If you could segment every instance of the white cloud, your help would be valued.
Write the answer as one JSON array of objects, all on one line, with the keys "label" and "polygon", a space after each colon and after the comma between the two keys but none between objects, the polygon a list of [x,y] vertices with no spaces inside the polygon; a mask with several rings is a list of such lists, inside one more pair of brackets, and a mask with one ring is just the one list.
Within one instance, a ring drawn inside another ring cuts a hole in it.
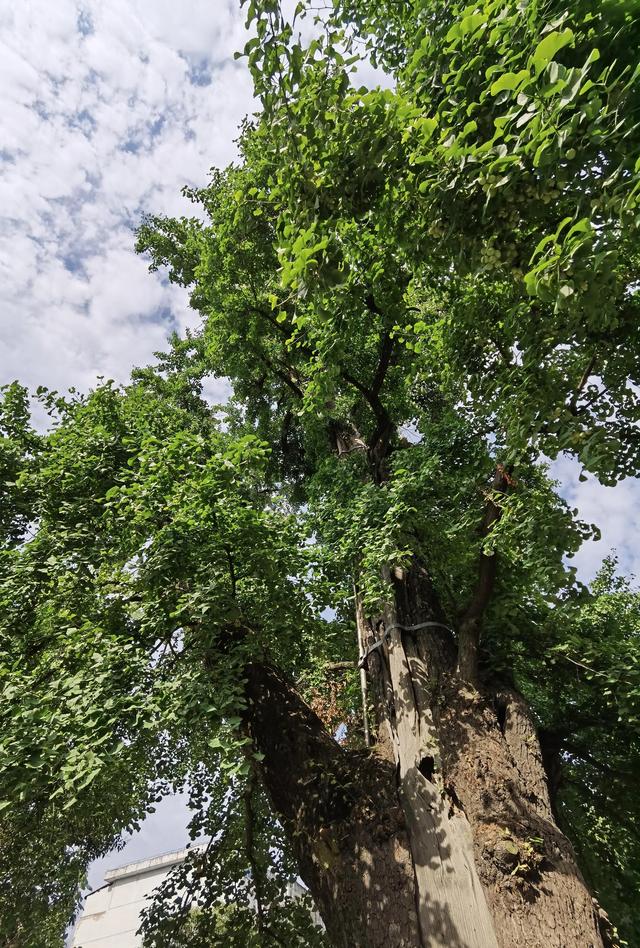
[{"label": "white cloud", "polygon": [[149,362],[155,350],[163,348],[168,330],[195,324],[195,315],[188,312],[185,293],[147,270],[145,262],[133,255],[133,230],[144,212],[176,214],[194,212],[179,192],[184,184],[204,184],[209,167],[227,165],[235,156],[234,140],[239,122],[253,107],[250,80],[244,65],[233,61],[232,53],[244,43],[242,17],[236,0],[195,0],[179,5],[162,0],[114,0],[108,4],[70,0],[27,0],[0,8],[0,306],[0,383],[17,377],[29,385],[88,388],[100,374],[125,382],[133,365]]},{"label": "white cloud", "polygon": [[640,578],[640,549],[635,541],[640,533],[640,479],[628,478],[620,482],[614,487],[604,487],[590,474],[584,482],[579,481],[581,467],[575,460],[561,456],[551,467],[551,475],[560,482],[560,492],[571,506],[577,508],[580,518],[599,527],[601,534],[600,541],[586,541],[570,563],[578,568],[579,577],[584,581],[590,581],[598,570],[604,558],[614,551],[619,558],[619,572]]}]

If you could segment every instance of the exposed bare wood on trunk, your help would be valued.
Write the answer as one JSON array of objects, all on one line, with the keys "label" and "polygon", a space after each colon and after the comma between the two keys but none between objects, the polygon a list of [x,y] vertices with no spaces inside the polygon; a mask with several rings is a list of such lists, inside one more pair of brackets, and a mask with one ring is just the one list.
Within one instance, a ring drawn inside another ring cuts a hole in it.
[{"label": "exposed bare wood on trunk", "polygon": [[389,672],[395,697],[395,714],[392,722],[398,769],[398,789],[408,825],[416,880],[416,890],[422,942],[426,948],[497,948],[492,919],[474,861],[473,839],[466,818],[462,812],[449,804],[444,789],[439,761],[438,741],[429,702],[428,669],[417,649],[405,650],[401,625],[409,617],[399,613],[394,603],[389,605],[385,610],[385,623],[389,638],[388,647]]},{"label": "exposed bare wood on trunk", "polygon": [[[393,698],[393,693],[386,663],[383,659],[381,651],[377,649],[368,655],[362,663],[362,669],[372,686],[367,692],[371,697],[374,706],[377,731],[375,738],[375,751],[386,760],[395,762],[390,716]],[[374,621],[366,618],[360,593],[356,591],[355,610],[358,638],[363,654],[378,641],[382,631],[382,620]]]},{"label": "exposed bare wood on trunk", "polygon": [[364,659],[367,646],[365,620],[361,597],[356,584],[354,582],[354,599],[356,615],[356,625],[358,649],[358,662],[362,707],[361,711],[364,742],[368,748],[371,744],[371,737],[369,724],[368,691],[367,677]]}]

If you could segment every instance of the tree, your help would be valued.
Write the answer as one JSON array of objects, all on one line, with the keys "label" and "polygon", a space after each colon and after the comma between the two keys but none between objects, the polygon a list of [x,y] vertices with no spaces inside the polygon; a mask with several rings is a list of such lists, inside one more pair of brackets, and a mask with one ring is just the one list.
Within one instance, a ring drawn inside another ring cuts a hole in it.
[{"label": "tree", "polygon": [[[170,788],[190,783],[195,811],[193,830],[213,836],[207,855],[187,864],[182,886],[203,908],[196,922],[169,890],[144,923],[149,945],[178,944],[181,930],[203,943],[320,943],[324,937],[300,917],[286,928],[286,883],[299,872],[322,914],[330,944],[348,946],[602,946],[618,938],[592,890],[629,940],[639,936],[640,920],[629,896],[640,876],[634,786],[639,774],[637,594],[607,564],[589,591],[566,561],[597,528],[581,523],[556,492],[543,460],[566,452],[607,485],[638,471],[637,233],[639,214],[637,19],[632,3],[482,2],[467,8],[434,0],[334,0],[306,43],[284,15],[275,0],[253,0],[247,18],[256,31],[245,48],[263,111],[241,131],[241,161],[187,194],[200,208],[192,219],[148,218],[138,232],[138,249],[189,291],[203,326],[121,389],[106,383],[85,397],[40,394],[57,420],[46,436],[31,430],[25,391],[10,386],[3,401],[2,673],[4,678],[0,882],[4,944],[36,945],[43,917],[55,935],[72,909],[84,867]],[[201,379],[211,372],[231,379],[230,405],[210,407],[201,397]],[[387,72],[392,88],[357,88],[353,71],[363,55]],[[229,892],[239,911],[215,908]]]}]

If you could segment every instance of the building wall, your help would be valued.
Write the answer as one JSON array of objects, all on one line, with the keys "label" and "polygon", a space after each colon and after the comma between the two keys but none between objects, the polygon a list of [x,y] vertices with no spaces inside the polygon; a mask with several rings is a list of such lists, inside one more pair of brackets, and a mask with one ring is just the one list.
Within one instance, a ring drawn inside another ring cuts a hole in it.
[{"label": "building wall", "polygon": [[184,850],[127,865],[105,873],[105,885],[86,896],[83,911],[76,928],[72,943],[73,948],[139,948],[141,941],[136,932],[140,924],[140,916],[154,890],[160,885],[174,866],[185,858],[188,851]]},{"label": "building wall", "polygon": [[[82,914],[77,924],[72,943],[72,948],[141,948],[141,938],[135,934],[140,925],[141,914],[154,890],[162,883],[173,867],[183,861],[191,850],[186,849],[122,866],[105,873],[105,885],[86,896]],[[289,886],[288,895],[295,898],[303,895],[304,889],[297,882]],[[323,925],[317,913],[314,918],[316,924]]]}]

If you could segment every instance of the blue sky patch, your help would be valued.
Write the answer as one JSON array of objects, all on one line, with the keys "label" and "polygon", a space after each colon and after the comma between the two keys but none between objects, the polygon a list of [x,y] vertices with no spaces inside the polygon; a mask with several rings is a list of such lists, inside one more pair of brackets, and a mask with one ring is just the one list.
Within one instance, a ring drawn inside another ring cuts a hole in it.
[{"label": "blue sky patch", "polygon": [[205,57],[197,60],[181,51],[180,56],[184,59],[187,64],[187,76],[190,83],[195,86],[205,87],[210,85],[212,81],[212,63]]},{"label": "blue sky patch", "polygon": [[32,104],[32,108],[41,119],[45,122],[49,120],[51,114],[47,109],[44,101],[40,99],[36,99]]},{"label": "blue sky patch", "polygon": [[149,133],[152,140],[160,136],[165,126],[166,122],[166,117],[163,115],[161,115],[149,124]]},{"label": "blue sky patch", "polygon": [[85,9],[81,9],[78,13],[76,24],[78,32],[84,37],[88,36],[94,33],[95,31],[93,20],[89,11]]},{"label": "blue sky patch", "polygon": [[119,144],[119,149],[128,153],[136,155],[139,153],[142,147],[142,143],[139,137],[135,137],[131,135]]},{"label": "blue sky patch", "polygon": [[70,117],[68,121],[70,127],[79,129],[87,138],[91,138],[97,128],[97,124],[95,118],[87,109],[83,109]]},{"label": "blue sky patch", "polygon": [[62,255],[61,259],[66,270],[70,273],[75,275],[79,275],[86,278],[86,272],[84,264],[85,257],[78,251],[72,250]]}]

